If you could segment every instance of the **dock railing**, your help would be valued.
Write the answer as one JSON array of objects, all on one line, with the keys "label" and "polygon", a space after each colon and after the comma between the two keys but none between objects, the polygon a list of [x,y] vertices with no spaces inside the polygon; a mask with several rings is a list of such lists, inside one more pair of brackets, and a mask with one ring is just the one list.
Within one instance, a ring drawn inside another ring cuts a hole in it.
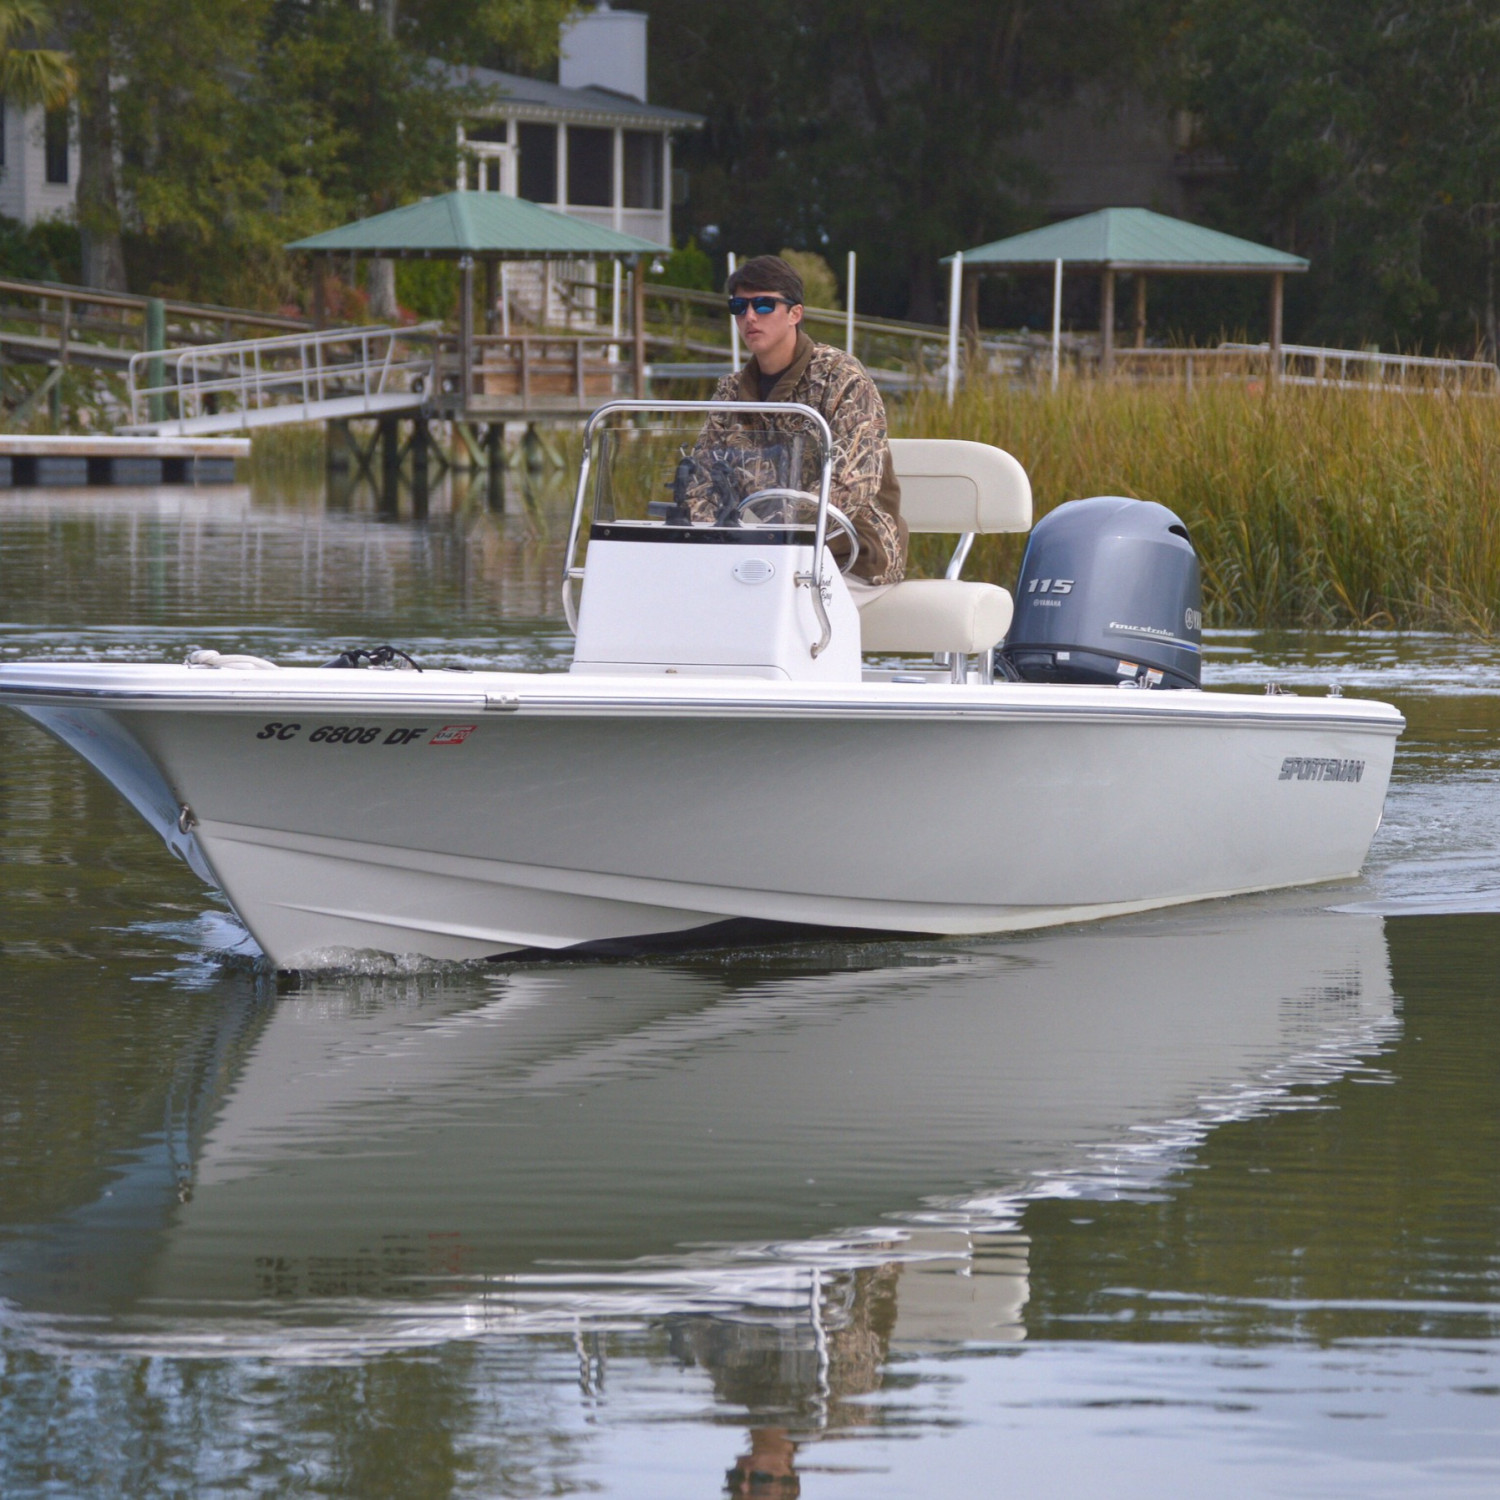
[{"label": "dock railing", "polygon": [[435,340],[436,359],[434,405],[441,414],[491,416],[589,413],[604,401],[634,395],[635,378],[629,336],[529,333],[477,334],[472,337],[473,359],[466,380],[462,365],[462,339],[448,335]]},{"label": "dock railing", "polygon": [[1200,383],[1219,380],[1260,380],[1292,386],[1368,391],[1375,390],[1500,395],[1500,369],[1492,362],[1298,345],[1282,345],[1278,357],[1267,344],[1228,342],[1212,347],[1159,347],[1115,349],[1112,357],[1114,378],[1135,381],[1167,381],[1184,384],[1190,389]]},{"label": "dock railing", "polygon": [[153,346],[202,344],[311,328],[311,322],[299,317],[85,288],[68,284],[0,277],[0,343],[8,360],[38,363],[58,362],[122,369],[132,352]]},{"label": "dock railing", "polygon": [[124,431],[186,434],[235,431],[284,424],[377,415],[419,408],[432,397],[435,341],[442,325],[431,323],[402,328],[354,327],[133,354],[128,368],[128,397],[132,423]]},{"label": "dock railing", "polygon": [[[1298,345],[1282,345],[1276,378],[1285,384],[1323,386],[1346,389],[1463,390],[1468,393],[1494,394],[1500,390],[1500,370],[1494,362],[1380,352],[1376,350],[1348,350]],[[1269,360],[1269,346],[1231,343],[1220,346],[1223,350],[1257,354]]]}]

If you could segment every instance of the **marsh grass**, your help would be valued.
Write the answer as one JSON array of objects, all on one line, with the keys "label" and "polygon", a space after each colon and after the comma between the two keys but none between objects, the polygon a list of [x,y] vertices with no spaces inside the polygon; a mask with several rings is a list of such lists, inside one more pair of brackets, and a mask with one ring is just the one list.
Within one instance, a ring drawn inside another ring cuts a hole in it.
[{"label": "marsh grass", "polygon": [[251,432],[250,472],[254,478],[279,477],[289,473],[299,475],[321,470],[325,462],[326,442],[324,427],[320,424],[296,424],[291,426],[262,428]]},{"label": "marsh grass", "polygon": [[[995,444],[1015,454],[1031,475],[1038,516],[1066,499],[1113,493],[1161,502],[1183,517],[1201,557],[1207,622],[1222,626],[1435,628],[1494,634],[1500,627],[1500,400],[1488,396],[1263,387],[1227,382],[1185,388],[1065,379],[1058,391],[970,385],[951,408],[939,397],[925,395],[891,409],[895,435],[968,438]],[[1013,586],[1025,538],[981,538],[964,575]],[[942,537],[913,538],[913,573],[940,574],[950,542]]]}]

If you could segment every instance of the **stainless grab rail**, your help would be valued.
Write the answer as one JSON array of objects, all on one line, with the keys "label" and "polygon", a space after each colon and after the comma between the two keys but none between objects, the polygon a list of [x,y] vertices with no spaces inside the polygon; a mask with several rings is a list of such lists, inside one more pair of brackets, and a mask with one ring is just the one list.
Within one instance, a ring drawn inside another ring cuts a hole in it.
[{"label": "stainless grab rail", "polygon": [[600,419],[615,413],[727,412],[738,415],[796,413],[810,419],[824,440],[811,572],[794,575],[796,583],[809,585],[822,632],[819,641],[810,648],[814,660],[826,649],[832,639],[832,627],[827,613],[828,583],[823,562],[826,543],[833,449],[831,430],[822,413],[803,403],[772,402],[619,400],[605,404],[594,411],[585,426],[583,451],[561,581],[563,608],[570,630],[577,632],[577,608],[572,595],[572,584],[584,575],[574,564],[591,464],[593,436]]},{"label": "stainless grab rail", "polygon": [[[206,398],[237,397],[239,411],[250,411],[280,404],[299,407],[305,412],[330,397],[330,386],[368,398],[389,391],[397,374],[423,377],[430,387],[433,373],[432,353],[396,356],[397,342],[423,343],[441,332],[441,324],[431,323],[400,327],[369,325],[132,354],[128,367],[127,386],[132,423],[149,419],[151,398],[176,407],[176,418],[162,416],[166,422],[202,416]],[[325,356],[343,346],[350,357],[331,360]],[[158,383],[148,383],[153,364],[163,371]],[[267,358],[288,357],[285,365],[267,364]]]}]

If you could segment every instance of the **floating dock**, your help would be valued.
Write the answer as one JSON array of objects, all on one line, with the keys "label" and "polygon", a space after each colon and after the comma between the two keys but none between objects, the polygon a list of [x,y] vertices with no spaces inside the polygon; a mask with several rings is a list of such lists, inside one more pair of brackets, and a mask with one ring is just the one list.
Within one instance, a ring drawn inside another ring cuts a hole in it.
[{"label": "floating dock", "polygon": [[124,436],[111,435],[41,436],[0,434],[0,488],[106,485],[229,484],[236,478],[236,461],[250,457],[249,438]]}]

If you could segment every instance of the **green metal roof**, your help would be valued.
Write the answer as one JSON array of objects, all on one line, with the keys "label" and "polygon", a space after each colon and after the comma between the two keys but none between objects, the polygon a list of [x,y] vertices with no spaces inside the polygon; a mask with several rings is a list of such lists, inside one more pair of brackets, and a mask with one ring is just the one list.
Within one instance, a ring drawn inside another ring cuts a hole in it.
[{"label": "green metal roof", "polygon": [[554,256],[623,256],[655,253],[667,247],[580,220],[498,192],[455,191],[367,218],[288,244],[287,249],[350,254],[452,257],[469,254],[481,257],[532,259]]},{"label": "green metal roof", "polygon": [[1306,272],[1307,259],[1141,208],[1111,208],[1054,224],[963,252],[965,267],[1044,268],[1061,259],[1066,265],[1133,270],[1241,272]]}]

